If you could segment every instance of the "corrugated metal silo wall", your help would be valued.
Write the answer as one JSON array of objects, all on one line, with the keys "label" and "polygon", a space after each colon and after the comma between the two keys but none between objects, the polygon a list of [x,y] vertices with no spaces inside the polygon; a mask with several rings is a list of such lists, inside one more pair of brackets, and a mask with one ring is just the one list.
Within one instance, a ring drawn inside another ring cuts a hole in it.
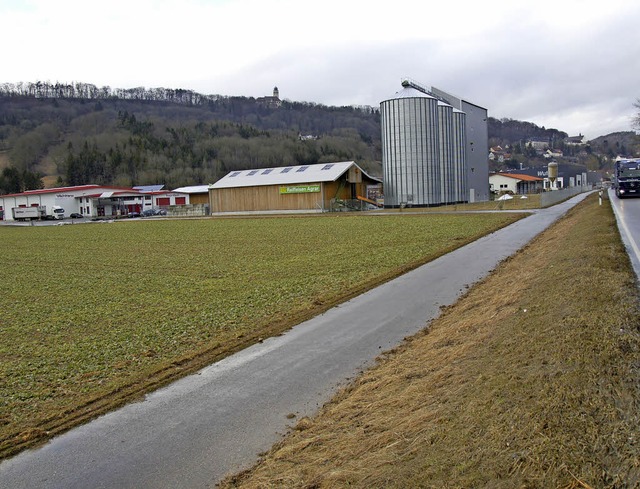
[{"label": "corrugated metal silo wall", "polygon": [[439,132],[440,158],[441,186],[441,197],[442,203],[448,204],[456,202],[454,195],[455,183],[453,179],[453,155],[454,151],[453,144],[453,107],[440,101],[438,104],[439,120],[438,128]]},{"label": "corrugated metal silo wall", "polygon": [[398,207],[402,205],[428,206],[441,204],[441,183],[440,179],[437,99],[428,97],[390,99],[381,103],[382,151],[385,207]]},{"label": "corrugated metal silo wall", "polygon": [[447,93],[435,87],[431,87],[431,92],[466,114],[465,121],[465,133],[466,145],[465,168],[466,194],[462,201],[484,201],[489,200],[488,166],[488,126],[487,122],[488,114],[487,109],[474,104]]},{"label": "corrugated metal silo wall", "polygon": [[454,191],[454,197],[456,202],[466,202],[468,199],[468,187],[466,169],[466,113],[454,109],[453,114],[453,181],[455,182]]},{"label": "corrugated metal silo wall", "polygon": [[467,169],[469,198],[471,202],[489,200],[489,185],[488,156],[489,152],[488,145],[488,126],[487,122],[488,114],[486,109],[464,101],[463,100],[461,109],[467,114],[466,120],[467,132],[467,154],[466,159]]}]

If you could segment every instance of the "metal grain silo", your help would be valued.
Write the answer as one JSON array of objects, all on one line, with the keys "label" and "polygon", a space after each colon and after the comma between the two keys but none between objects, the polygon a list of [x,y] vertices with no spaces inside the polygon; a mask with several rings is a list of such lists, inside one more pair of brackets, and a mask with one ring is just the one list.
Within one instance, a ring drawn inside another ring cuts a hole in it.
[{"label": "metal grain silo", "polygon": [[440,157],[441,189],[441,202],[447,204],[456,202],[455,195],[455,184],[453,172],[454,160],[453,133],[454,129],[453,122],[453,106],[438,100],[438,127],[439,135]]},{"label": "metal grain silo", "polygon": [[381,102],[382,156],[385,207],[400,207],[405,205],[428,206],[441,204],[441,180],[438,123],[438,103],[437,99],[403,83],[404,88],[392,98]]},{"label": "metal grain silo", "polygon": [[460,110],[454,108],[452,116],[453,118],[453,172],[452,177],[454,184],[454,201],[459,203],[467,201],[468,189],[466,150],[466,113]]}]

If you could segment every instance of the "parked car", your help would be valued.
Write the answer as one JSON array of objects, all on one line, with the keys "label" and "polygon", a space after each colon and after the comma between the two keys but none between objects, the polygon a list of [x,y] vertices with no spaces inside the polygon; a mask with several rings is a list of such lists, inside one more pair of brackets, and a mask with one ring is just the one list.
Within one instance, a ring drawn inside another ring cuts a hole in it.
[{"label": "parked car", "polygon": [[157,216],[162,216],[167,215],[167,211],[164,209],[156,208],[152,208],[154,209],[146,209],[142,212],[142,216],[144,217]]},{"label": "parked car", "polygon": [[132,218],[134,218],[141,217],[141,213],[136,211],[132,211],[127,214],[127,217]]},{"label": "parked car", "polygon": [[70,218],[75,219],[79,218],[83,218],[84,216],[82,214],[73,212],[75,213],[73,213],[70,214]]}]

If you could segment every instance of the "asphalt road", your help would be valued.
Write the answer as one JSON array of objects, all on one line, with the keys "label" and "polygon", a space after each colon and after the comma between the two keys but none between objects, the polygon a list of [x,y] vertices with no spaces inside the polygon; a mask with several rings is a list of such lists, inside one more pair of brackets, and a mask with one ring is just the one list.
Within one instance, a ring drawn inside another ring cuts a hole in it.
[{"label": "asphalt road", "polygon": [[614,192],[611,189],[609,196],[616,215],[619,229],[632,263],[636,276],[640,278],[640,198],[628,198],[620,199],[616,197]]},{"label": "asphalt road", "polygon": [[585,197],[584,193],[552,208],[541,210],[507,227],[364,294],[294,328],[285,334],[265,341],[147,396],[142,402],[134,403],[60,436],[38,449],[27,451],[0,463],[0,488],[97,488],[209,488],[228,473],[234,473],[253,464],[259,453],[268,449],[302,416],[312,415],[344,384],[373,362],[380,353],[397,345],[406,337],[417,332],[439,314],[441,306],[453,304],[469,286],[486,276],[501,261],[514,253]]}]

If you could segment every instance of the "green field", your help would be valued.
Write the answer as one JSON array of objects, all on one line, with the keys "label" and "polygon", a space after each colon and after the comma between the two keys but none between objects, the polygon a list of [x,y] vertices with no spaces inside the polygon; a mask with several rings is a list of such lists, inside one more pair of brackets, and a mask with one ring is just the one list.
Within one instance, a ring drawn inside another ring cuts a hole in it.
[{"label": "green field", "polygon": [[521,217],[513,214],[373,215],[142,221],[38,227],[0,227],[1,256],[0,261],[0,380],[0,457],[8,455],[103,412],[267,336],[281,333],[292,325],[358,293]]}]

